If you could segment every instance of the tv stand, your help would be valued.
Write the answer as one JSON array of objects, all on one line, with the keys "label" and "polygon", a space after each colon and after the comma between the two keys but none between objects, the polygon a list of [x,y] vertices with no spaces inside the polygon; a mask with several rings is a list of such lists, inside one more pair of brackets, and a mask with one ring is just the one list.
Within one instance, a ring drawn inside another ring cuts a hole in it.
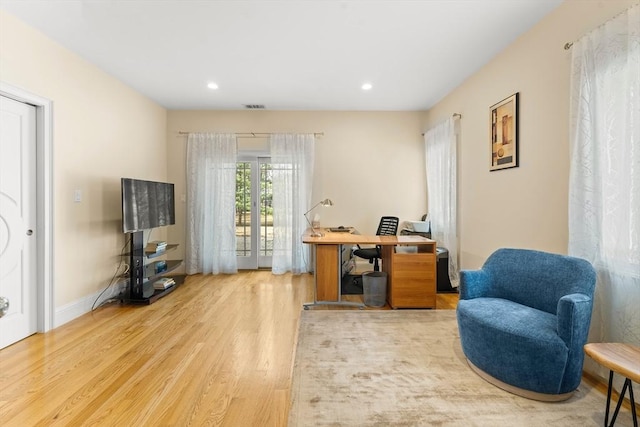
[{"label": "tv stand", "polygon": [[[168,245],[165,250],[158,252],[145,252],[143,231],[136,231],[131,234],[130,252],[128,253],[129,259],[129,277],[128,294],[126,297],[126,302],[134,304],[150,304],[172,292],[180,285],[184,282],[185,275],[170,276],[175,280],[175,285],[163,290],[153,290],[153,293],[147,294],[145,291],[145,284],[152,287],[155,280],[178,268],[182,264],[182,260],[177,260],[155,261],[147,264],[148,259],[158,258],[177,248],[177,244]],[[158,268],[161,262],[167,263],[165,267],[161,269]]]}]

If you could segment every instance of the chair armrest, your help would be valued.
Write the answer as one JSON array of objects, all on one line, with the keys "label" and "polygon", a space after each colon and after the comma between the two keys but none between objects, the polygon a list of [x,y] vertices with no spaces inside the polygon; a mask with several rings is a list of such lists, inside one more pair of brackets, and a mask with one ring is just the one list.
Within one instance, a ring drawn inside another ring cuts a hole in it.
[{"label": "chair armrest", "polygon": [[470,299],[487,296],[490,285],[490,276],[483,270],[460,270],[459,295],[459,299]]},{"label": "chair armrest", "polygon": [[570,351],[582,351],[582,347],[586,342],[588,335],[592,312],[592,299],[587,295],[580,293],[575,293],[561,297],[557,305],[557,322],[558,334],[566,344]]}]

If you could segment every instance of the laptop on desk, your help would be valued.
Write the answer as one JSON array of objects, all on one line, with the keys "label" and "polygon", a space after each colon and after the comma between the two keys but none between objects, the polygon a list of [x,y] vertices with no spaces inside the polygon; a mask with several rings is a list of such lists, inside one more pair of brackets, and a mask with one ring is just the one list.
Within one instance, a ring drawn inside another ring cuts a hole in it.
[{"label": "laptop on desk", "polygon": [[340,226],[338,227],[332,227],[328,229],[332,232],[352,232],[353,228],[352,227],[348,227]]}]

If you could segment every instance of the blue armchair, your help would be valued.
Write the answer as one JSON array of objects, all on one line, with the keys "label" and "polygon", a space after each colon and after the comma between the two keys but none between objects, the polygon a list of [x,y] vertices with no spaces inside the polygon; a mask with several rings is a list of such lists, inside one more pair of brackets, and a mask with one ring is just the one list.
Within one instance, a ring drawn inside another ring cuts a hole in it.
[{"label": "blue armchair", "polygon": [[580,384],[584,359],[583,346],[586,342],[590,324],[595,283],[595,271],[589,262],[578,258],[524,249],[499,249],[488,258],[480,270],[460,272],[460,298],[457,308],[458,325],[462,348],[471,368],[489,382],[510,392],[536,400],[557,401],[569,398]]}]

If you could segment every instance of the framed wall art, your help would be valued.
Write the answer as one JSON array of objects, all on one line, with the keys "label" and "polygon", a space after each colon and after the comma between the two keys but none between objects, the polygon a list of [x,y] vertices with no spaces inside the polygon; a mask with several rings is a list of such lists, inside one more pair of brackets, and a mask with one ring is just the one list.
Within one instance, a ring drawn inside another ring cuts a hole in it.
[{"label": "framed wall art", "polygon": [[518,155],[518,103],[519,93],[516,93],[490,107],[490,118],[491,162],[490,171],[518,167],[519,158]]}]

